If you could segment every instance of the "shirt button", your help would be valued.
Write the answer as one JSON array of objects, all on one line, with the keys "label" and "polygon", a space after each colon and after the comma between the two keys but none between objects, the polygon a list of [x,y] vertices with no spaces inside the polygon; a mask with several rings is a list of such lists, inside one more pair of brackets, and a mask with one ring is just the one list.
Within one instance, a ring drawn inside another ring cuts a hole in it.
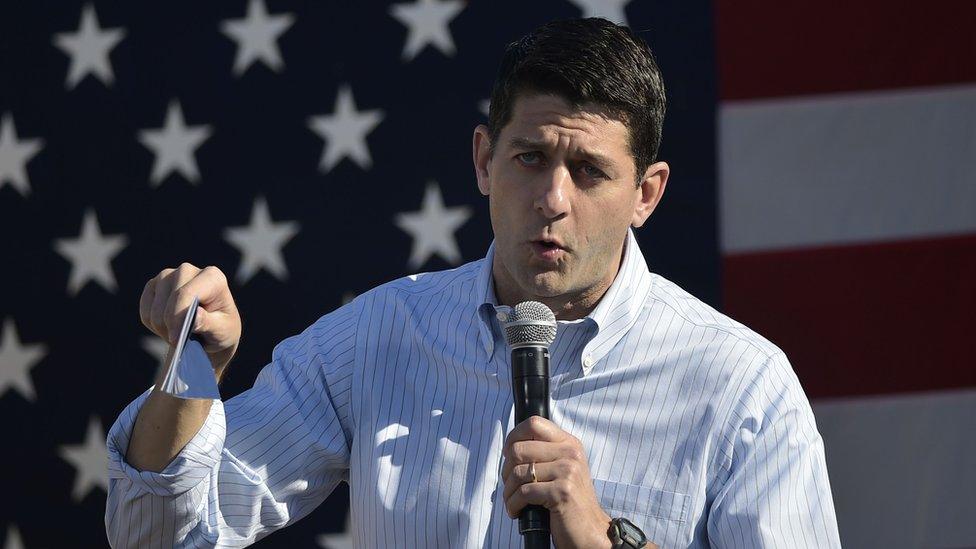
[{"label": "shirt button", "polygon": [[591,356],[588,356],[583,359],[583,366],[587,368],[590,368],[593,364],[593,360]]}]

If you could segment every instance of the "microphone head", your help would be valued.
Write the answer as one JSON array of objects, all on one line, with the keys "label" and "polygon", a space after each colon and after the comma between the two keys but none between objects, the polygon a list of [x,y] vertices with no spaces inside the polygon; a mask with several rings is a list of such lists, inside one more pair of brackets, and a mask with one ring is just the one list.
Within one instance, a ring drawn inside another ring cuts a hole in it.
[{"label": "microphone head", "polygon": [[537,346],[549,347],[555,339],[557,325],[554,313],[544,304],[534,301],[525,301],[516,305],[504,325],[507,343],[512,349],[530,345]]}]

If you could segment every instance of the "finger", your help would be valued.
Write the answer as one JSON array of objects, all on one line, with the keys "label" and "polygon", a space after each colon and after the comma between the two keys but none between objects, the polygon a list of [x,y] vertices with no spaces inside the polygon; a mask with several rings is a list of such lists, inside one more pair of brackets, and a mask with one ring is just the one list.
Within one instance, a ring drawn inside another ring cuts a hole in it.
[{"label": "finger", "polygon": [[546,482],[529,483],[523,484],[509,496],[505,503],[507,512],[510,518],[516,518],[524,507],[531,504],[551,508],[558,502],[569,500],[571,493],[568,481],[560,479]]},{"label": "finger", "polygon": [[180,273],[167,301],[164,315],[169,331],[170,338],[178,337],[188,310],[194,299],[198,297],[200,292],[205,292],[209,295],[217,291],[210,287],[218,285],[211,271],[204,271],[185,262],[180,269]]},{"label": "finger", "polygon": [[213,266],[205,268],[189,281],[174,292],[172,318],[177,319],[180,327],[194,296],[200,300],[200,305],[197,309],[191,332],[200,335],[204,348],[208,353],[224,349],[232,343],[226,338],[233,335],[227,331],[227,318],[238,315],[225,274]]},{"label": "finger", "polygon": [[516,465],[523,464],[554,461],[563,458],[570,458],[576,456],[571,447],[561,444],[543,441],[534,441],[530,440],[516,442],[506,447],[503,451],[505,458],[502,471],[503,479],[507,477]]},{"label": "finger", "polygon": [[166,306],[164,315],[167,326],[169,339],[172,343],[179,337],[184,321],[194,296],[177,288],[171,294]]},{"label": "finger", "polygon": [[227,342],[215,336],[212,332],[215,320],[214,315],[223,315],[224,313],[215,313],[209,312],[202,307],[198,307],[194,321],[194,325],[191,329],[191,333],[196,334],[205,351],[209,353],[219,351],[227,347]]},{"label": "finger", "polygon": [[170,268],[166,268],[159,273],[155,278],[156,280],[153,299],[150,311],[150,319],[151,329],[158,335],[164,339],[169,340],[164,319],[164,315],[165,305],[173,284],[172,276],[176,269]]},{"label": "finger", "polygon": [[[529,464],[520,464],[515,466],[504,482],[503,499],[507,500],[521,485],[534,482],[531,473],[531,463]],[[559,478],[560,462],[544,462],[535,464],[536,482],[547,482]]]},{"label": "finger", "polygon": [[516,425],[507,437],[506,442],[514,442],[524,440],[541,440],[555,442],[559,441],[569,435],[551,421],[540,416],[531,416],[517,425]]},{"label": "finger", "polygon": [[177,272],[177,278],[166,304],[164,312],[164,318],[166,322],[170,340],[174,341],[178,336],[188,310],[195,296],[192,289],[200,288],[201,284],[191,285],[191,282],[200,276],[202,270],[185,262]]},{"label": "finger", "polygon": [[199,334],[208,333],[214,319],[211,317],[214,313],[209,312],[201,306],[197,308],[194,324],[191,328],[191,333]]},{"label": "finger", "polygon": [[234,306],[226,276],[218,267],[208,266],[201,270],[191,279],[177,289],[198,297],[200,302],[200,306],[210,312],[219,311],[224,311]]},{"label": "finger", "polygon": [[[198,268],[189,263],[183,263],[168,275],[160,284],[157,290],[157,297],[154,303],[154,316],[158,314],[162,320],[163,328],[167,341],[173,343],[178,338],[182,317],[177,322],[173,317],[173,307],[174,295],[178,289],[199,272]],[[158,303],[162,311],[157,313],[155,309]]]},{"label": "finger", "polygon": [[157,279],[153,277],[146,283],[139,302],[139,310],[140,320],[148,329],[152,330],[151,318],[150,317],[155,291]]}]

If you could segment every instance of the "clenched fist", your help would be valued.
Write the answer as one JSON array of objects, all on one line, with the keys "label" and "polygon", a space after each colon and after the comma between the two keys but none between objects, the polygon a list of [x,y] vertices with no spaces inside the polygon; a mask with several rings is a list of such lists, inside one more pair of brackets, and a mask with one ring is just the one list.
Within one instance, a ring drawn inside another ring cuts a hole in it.
[{"label": "clenched fist", "polygon": [[198,296],[199,304],[192,332],[198,334],[219,378],[224,368],[236,352],[242,333],[241,317],[233,300],[226,277],[222,271],[212,266],[201,269],[189,263],[183,263],[177,268],[167,268],[147,282],[141,297],[139,308],[141,322],[154,333],[161,337],[172,345],[176,343],[182,323],[194,296]]}]

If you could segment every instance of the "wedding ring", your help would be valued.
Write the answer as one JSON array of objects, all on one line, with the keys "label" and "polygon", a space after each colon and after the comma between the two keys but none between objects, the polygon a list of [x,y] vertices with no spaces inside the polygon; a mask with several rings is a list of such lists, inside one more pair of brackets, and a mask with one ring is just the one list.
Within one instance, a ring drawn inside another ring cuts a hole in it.
[{"label": "wedding ring", "polygon": [[538,482],[538,478],[536,472],[535,464],[536,463],[532,462],[530,464],[529,473],[531,477],[533,483]]}]

